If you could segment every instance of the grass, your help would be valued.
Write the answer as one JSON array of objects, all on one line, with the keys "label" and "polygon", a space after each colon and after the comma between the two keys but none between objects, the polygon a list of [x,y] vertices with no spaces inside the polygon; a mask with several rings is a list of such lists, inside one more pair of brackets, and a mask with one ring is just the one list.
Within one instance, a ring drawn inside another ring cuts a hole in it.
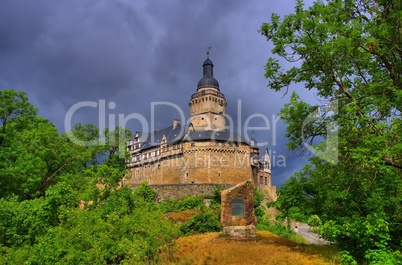
[{"label": "grass", "polygon": [[318,265],[323,264],[339,264],[339,252],[332,246],[325,246],[309,245],[297,243],[278,236],[266,231],[258,231],[256,238],[244,240],[234,239],[219,236],[219,233],[210,233],[180,238],[176,241],[174,249],[163,249],[160,254],[161,260],[161,264],[175,264],[179,265],[190,264],[251,264],[268,264],[283,265],[287,264],[291,265],[304,264]]},{"label": "grass", "polygon": [[177,212],[170,212],[166,214],[165,215],[166,218],[170,220],[173,224],[182,223],[184,223],[188,221],[195,215],[196,215],[199,210],[197,209],[190,209],[192,210],[188,210]]}]

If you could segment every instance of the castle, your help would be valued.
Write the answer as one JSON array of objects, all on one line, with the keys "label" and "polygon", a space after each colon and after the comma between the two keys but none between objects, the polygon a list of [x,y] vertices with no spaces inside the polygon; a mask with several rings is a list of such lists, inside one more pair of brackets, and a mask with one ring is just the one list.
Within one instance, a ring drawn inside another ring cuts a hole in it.
[{"label": "castle", "polygon": [[180,197],[184,195],[208,194],[217,183],[229,187],[248,180],[252,180],[255,187],[261,189],[268,199],[276,200],[275,187],[271,185],[271,167],[268,149],[261,158],[254,136],[248,143],[240,134],[226,130],[226,110],[227,102],[224,95],[220,90],[218,81],[213,76],[213,64],[208,55],[203,64],[203,76],[198,83],[196,93],[192,94],[189,102],[190,110],[190,123],[182,125],[176,118],[170,126],[164,129],[151,132],[136,132],[127,144],[132,159],[126,164],[130,171],[123,182],[135,186],[142,182],[146,182],[158,191],[165,192],[169,190],[163,197]]}]

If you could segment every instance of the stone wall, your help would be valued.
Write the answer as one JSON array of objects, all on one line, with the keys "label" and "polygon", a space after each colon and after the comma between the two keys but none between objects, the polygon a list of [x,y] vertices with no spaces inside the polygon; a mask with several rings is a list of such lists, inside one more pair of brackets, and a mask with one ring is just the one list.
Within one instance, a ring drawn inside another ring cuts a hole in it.
[{"label": "stone wall", "polygon": [[[211,184],[176,184],[154,185],[150,185],[151,188],[158,193],[157,199],[160,201],[168,198],[173,199],[178,199],[182,198],[186,196],[193,196],[202,195],[204,196],[213,194],[213,191],[216,184],[209,183]],[[224,190],[225,189],[229,188],[235,185],[231,184],[218,184],[223,186]]]},{"label": "stone wall", "polygon": [[162,160],[156,160],[150,163],[131,168],[130,173],[126,178],[124,182],[131,185],[136,185],[145,181],[150,185],[181,184],[205,184],[209,183],[222,184],[237,184],[251,179],[251,171],[249,155],[249,146],[245,144],[238,146],[234,145],[230,146],[228,143],[216,145],[213,141],[198,142],[193,143],[187,142],[183,142],[183,149],[182,153]]}]

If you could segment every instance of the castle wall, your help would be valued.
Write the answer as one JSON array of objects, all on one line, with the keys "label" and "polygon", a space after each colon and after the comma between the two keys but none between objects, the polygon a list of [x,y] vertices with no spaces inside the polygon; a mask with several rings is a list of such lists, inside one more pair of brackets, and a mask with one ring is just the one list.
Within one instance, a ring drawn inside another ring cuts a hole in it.
[{"label": "castle wall", "polygon": [[[236,184],[251,179],[251,173],[249,157],[249,147],[246,145],[241,145],[237,147],[235,145],[231,146],[227,143],[218,143],[218,146],[215,142],[207,141],[205,142],[194,142],[195,146],[193,147],[190,146],[185,149],[185,156],[189,162],[187,166],[186,177],[184,183],[225,183]],[[223,147],[222,144],[226,144]]]},{"label": "castle wall", "polygon": [[182,143],[182,151],[173,153],[169,158],[149,160],[146,164],[131,168],[128,178],[124,182],[133,186],[145,181],[150,185],[173,184],[198,184],[203,183],[226,184],[236,184],[251,179],[251,170],[249,158],[249,148],[246,144],[234,145],[230,146],[229,143],[219,143],[219,145],[211,141],[186,142]]}]

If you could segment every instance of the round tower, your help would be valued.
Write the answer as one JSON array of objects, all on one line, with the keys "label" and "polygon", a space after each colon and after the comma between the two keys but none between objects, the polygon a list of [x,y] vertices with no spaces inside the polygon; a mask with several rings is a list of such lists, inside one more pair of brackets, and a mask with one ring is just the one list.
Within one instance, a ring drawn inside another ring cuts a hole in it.
[{"label": "round tower", "polygon": [[189,103],[190,109],[190,121],[196,131],[202,131],[211,130],[222,131],[226,130],[226,107],[227,103],[224,95],[220,91],[218,82],[213,75],[213,62],[207,57],[203,64],[203,76],[199,81],[197,87],[197,92],[192,95]]}]

